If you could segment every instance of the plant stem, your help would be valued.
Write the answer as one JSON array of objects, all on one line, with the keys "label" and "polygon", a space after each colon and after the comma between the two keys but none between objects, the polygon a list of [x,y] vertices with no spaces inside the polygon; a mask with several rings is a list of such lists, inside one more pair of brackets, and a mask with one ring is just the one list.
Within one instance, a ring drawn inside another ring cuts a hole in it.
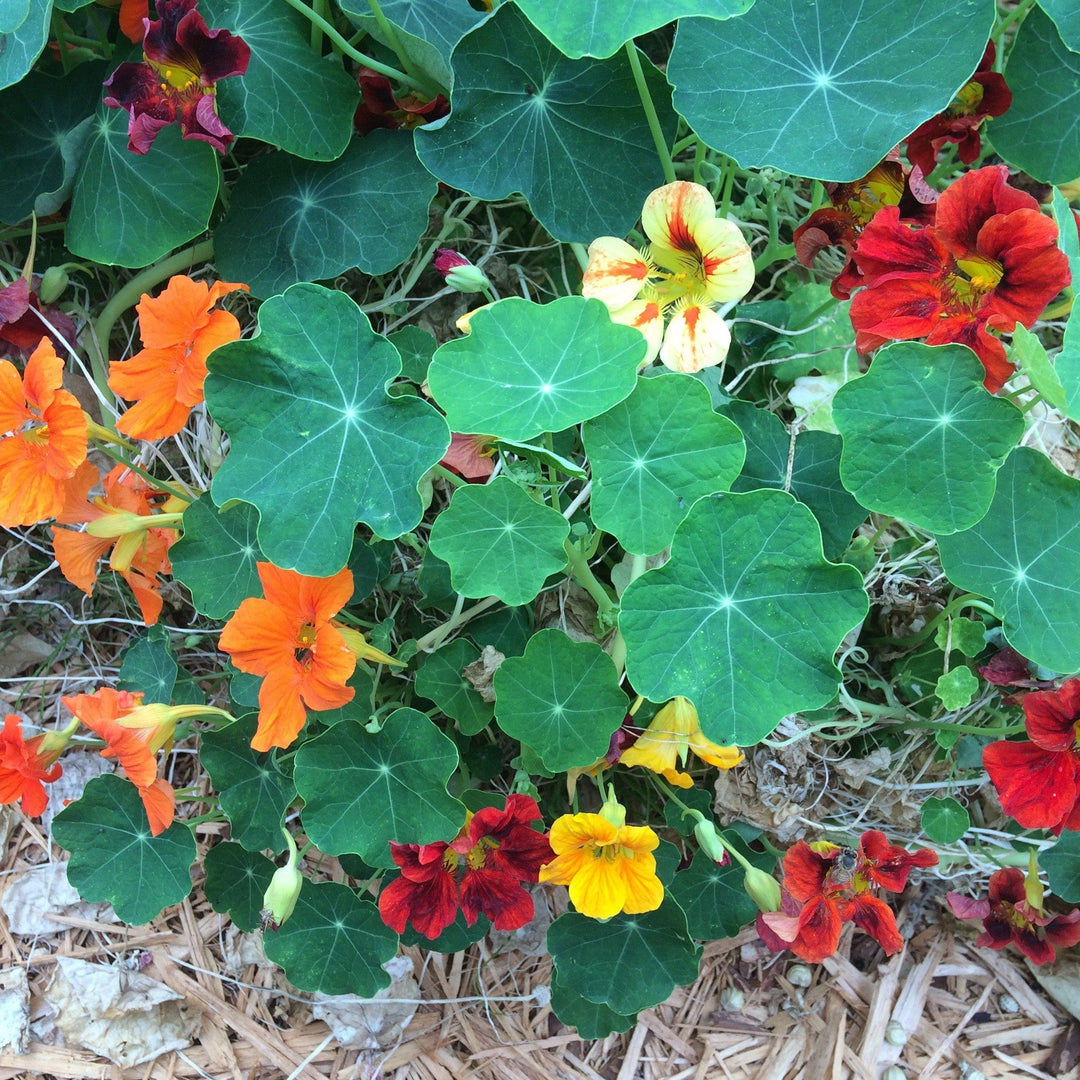
[{"label": "plant stem", "polygon": [[670,150],[664,137],[657,112],[646,82],[636,45],[631,39],[624,46],[657,152],[660,159],[666,184],[676,181],[676,176]]},{"label": "plant stem", "polygon": [[402,69],[412,79],[418,82],[423,81],[424,77],[423,73],[418,71],[405,50],[396,28],[385,16],[378,0],[367,0],[373,15],[389,46],[395,54]]},{"label": "plant stem", "polygon": [[616,606],[607,591],[594,575],[583,552],[568,538],[563,544],[570,566],[572,578],[597,602],[599,616],[608,616],[614,611]]},{"label": "plant stem", "polygon": [[417,651],[434,651],[451,632],[496,604],[501,602],[498,597],[490,596],[479,601],[471,607],[453,615],[445,622],[416,641]]},{"label": "plant stem", "polygon": [[995,613],[993,607],[977,594],[965,593],[949,602],[923,629],[907,638],[899,638],[882,636],[874,638],[875,642],[913,647],[930,637],[944,620],[956,611],[969,607],[986,613],[994,617]]}]

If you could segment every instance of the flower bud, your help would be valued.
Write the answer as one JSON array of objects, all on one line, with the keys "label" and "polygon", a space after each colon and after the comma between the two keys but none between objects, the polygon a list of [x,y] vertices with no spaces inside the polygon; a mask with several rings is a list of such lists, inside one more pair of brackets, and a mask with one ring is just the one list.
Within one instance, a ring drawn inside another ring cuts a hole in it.
[{"label": "flower bud", "polygon": [[781,910],[782,902],[780,885],[773,876],[756,867],[751,867],[746,870],[744,881],[744,889],[763,913],[775,912]]},{"label": "flower bud", "polygon": [[50,266],[43,275],[38,290],[39,300],[44,304],[51,304],[61,296],[66,289],[69,281],[68,275],[62,267]]},{"label": "flower bud", "polygon": [[448,285],[460,292],[467,293],[478,293],[490,289],[490,282],[482,270],[458,253],[450,249],[438,249],[432,262],[433,267],[443,278]]},{"label": "flower bud", "polygon": [[286,864],[276,870],[263,898],[263,906],[260,916],[260,925],[263,930],[269,927],[276,931],[292,914],[299,896],[303,882],[303,877],[298,868],[298,852],[293,838],[286,830],[282,830],[287,839],[289,848],[289,859]]},{"label": "flower bud", "polygon": [[609,786],[602,806],[598,814],[619,829],[626,825],[626,809],[618,801],[613,787]]},{"label": "flower bud", "polygon": [[896,1020],[890,1020],[887,1026],[885,1034],[885,1041],[894,1046],[904,1046],[908,1040],[908,1036],[907,1032],[902,1024]]},{"label": "flower bud", "polygon": [[715,862],[720,865],[726,865],[730,860],[728,854],[721,841],[712,822],[701,816],[694,827],[694,833],[702,851]]},{"label": "flower bud", "polygon": [[1043,908],[1044,888],[1038,876],[1038,867],[1036,854],[1033,847],[1029,851],[1029,864],[1028,873],[1025,877],[1024,885],[1026,902],[1033,908],[1041,914]]}]

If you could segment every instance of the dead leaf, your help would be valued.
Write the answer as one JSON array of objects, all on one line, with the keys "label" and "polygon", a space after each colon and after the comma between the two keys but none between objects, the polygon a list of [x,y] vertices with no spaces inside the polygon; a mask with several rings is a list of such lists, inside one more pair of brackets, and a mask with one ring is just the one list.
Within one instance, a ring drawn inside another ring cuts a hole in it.
[{"label": "dead leaf", "polygon": [[8,1045],[16,1053],[24,1055],[27,1051],[27,1040],[29,1024],[29,990],[26,968],[16,967],[0,972],[0,1049]]},{"label": "dead leaf", "polygon": [[0,642],[0,678],[9,678],[41,665],[53,655],[54,647],[36,636],[26,631],[19,631]]},{"label": "dead leaf", "polygon": [[119,922],[109,903],[89,903],[82,901],[77,891],[69,884],[66,874],[66,863],[58,862],[39,866],[20,875],[0,899],[0,909],[8,916],[10,933],[29,936],[39,936],[64,932],[69,927],[50,918],[54,913],[93,921],[114,923]]},{"label": "dead leaf", "polygon": [[491,645],[485,645],[478,660],[466,666],[462,672],[463,677],[469,682],[480,695],[484,702],[495,702],[495,694],[492,683],[493,675],[506,657]]},{"label": "dead leaf", "polygon": [[355,1049],[389,1049],[400,1041],[420,1002],[419,986],[413,975],[413,962],[408,956],[398,956],[383,965],[392,978],[391,985],[378,992],[374,998],[365,999],[354,995],[327,995],[316,993],[313,999],[312,1016],[317,1020],[325,1020],[341,1047]]}]

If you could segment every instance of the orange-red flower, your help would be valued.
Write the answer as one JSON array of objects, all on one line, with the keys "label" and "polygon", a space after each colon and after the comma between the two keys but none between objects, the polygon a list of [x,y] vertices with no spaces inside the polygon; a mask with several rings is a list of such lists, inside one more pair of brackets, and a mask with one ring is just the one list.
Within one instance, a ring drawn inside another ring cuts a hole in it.
[{"label": "orange-red flower", "polygon": [[89,489],[98,481],[97,469],[86,461],[67,485],[65,505],[56,516],[59,524],[67,525],[88,524],[87,532],[51,527],[55,554],[64,577],[90,596],[98,575],[97,562],[112,548],[109,566],[121,575],[132,590],[146,625],[157,623],[162,607],[159,575],[172,573],[167,551],[179,536],[176,528],[181,516],[182,501],[154,488],[139,476],[117,464],[103,479],[104,494],[88,500]]},{"label": "orange-red flower", "polygon": [[0,734],[0,804],[7,805],[20,800],[23,812],[30,817],[35,817],[44,812],[49,800],[43,786],[56,780],[62,775],[62,768],[57,761],[73,730],[75,725],[63,732],[46,732],[24,741],[19,717],[10,714],[5,716],[3,730]]},{"label": "orange-red flower", "polygon": [[0,360],[0,525],[7,527],[33,524],[57,515],[63,506],[65,481],[73,476],[86,457],[87,422],[80,405],[73,395],[62,389],[63,361],[57,357],[49,340],[44,337],[28,360],[22,378],[10,361]]},{"label": "orange-red flower", "polygon": [[204,400],[203,387],[207,372],[205,359],[217,347],[240,337],[239,321],[228,311],[212,309],[223,296],[238,289],[247,291],[247,285],[219,282],[211,284],[176,275],[155,299],[145,293],[137,307],[143,350],[128,360],[110,362],[109,387],[120,397],[138,402],[118,419],[117,430],[131,437],[152,440],[175,435],[184,425],[192,408]]},{"label": "orange-red flower", "polygon": [[246,598],[223,629],[218,646],[230,655],[235,666],[246,673],[265,676],[259,692],[259,720],[251,745],[257,751],[288,747],[298,735],[306,719],[305,707],[323,711],[343,706],[353,699],[354,690],[345,684],[355,669],[356,657],[341,631],[330,620],[347,604],[353,593],[353,575],[347,568],[328,578],[310,577],[263,562],[256,564],[265,598]]}]

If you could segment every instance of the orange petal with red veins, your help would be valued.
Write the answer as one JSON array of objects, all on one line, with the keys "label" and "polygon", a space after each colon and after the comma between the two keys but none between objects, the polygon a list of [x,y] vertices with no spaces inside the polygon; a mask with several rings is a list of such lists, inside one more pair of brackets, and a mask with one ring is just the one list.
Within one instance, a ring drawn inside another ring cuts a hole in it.
[{"label": "orange petal with red veins", "polygon": [[588,263],[582,280],[582,296],[599,299],[612,311],[622,308],[637,298],[645,284],[650,272],[650,266],[639,252],[623,240],[612,237],[600,237],[589,246]]},{"label": "orange petal with red veins", "polygon": [[726,302],[738,300],[745,296],[753,284],[755,276],[752,253],[737,224],[727,219],[715,219],[705,222],[695,229],[694,237],[699,247],[705,287],[710,300],[717,302]]},{"label": "orange petal with red veins", "polygon": [[649,239],[654,243],[678,252],[696,254],[701,248],[696,236],[699,229],[707,223],[716,220],[716,205],[708,189],[698,184],[682,181],[676,181],[655,190],[647,197],[642,214],[642,226]]},{"label": "orange petal with red veins", "polygon": [[612,321],[624,325],[632,326],[645,336],[647,345],[646,353],[639,366],[651,363],[659,353],[664,334],[664,321],[661,308],[655,301],[645,300],[636,300],[619,309],[611,312]]},{"label": "orange petal with red veins", "polygon": [[706,367],[715,366],[723,362],[727,355],[730,345],[730,332],[724,320],[714,312],[698,303],[678,310],[668,325],[659,354],[661,362],[672,370],[687,373],[694,373]]}]

